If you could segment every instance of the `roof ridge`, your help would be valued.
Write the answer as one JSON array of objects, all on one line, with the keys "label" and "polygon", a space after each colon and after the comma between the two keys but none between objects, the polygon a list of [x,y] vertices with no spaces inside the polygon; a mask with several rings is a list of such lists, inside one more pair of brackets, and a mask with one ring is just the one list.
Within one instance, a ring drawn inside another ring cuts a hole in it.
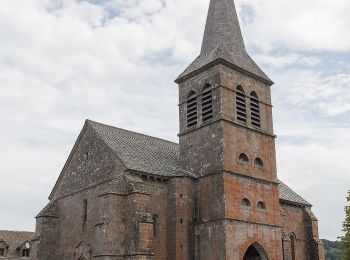
[{"label": "roof ridge", "polygon": [[101,125],[107,127],[109,127],[126,132],[138,135],[144,137],[155,139],[160,141],[169,143],[170,144],[176,145],[178,146],[179,144],[168,140],[153,136],[145,134],[138,132],[133,131],[126,129],[114,126],[103,123],[102,123],[88,119],[86,119],[86,122],[89,123]]}]

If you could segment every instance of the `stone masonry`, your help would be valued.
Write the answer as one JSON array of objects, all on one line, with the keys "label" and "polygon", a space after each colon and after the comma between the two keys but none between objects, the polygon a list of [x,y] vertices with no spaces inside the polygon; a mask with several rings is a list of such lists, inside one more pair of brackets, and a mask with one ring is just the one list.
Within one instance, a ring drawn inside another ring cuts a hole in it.
[{"label": "stone masonry", "polygon": [[318,223],[311,210],[311,205],[277,178],[275,139],[273,128],[271,93],[272,80],[259,68],[246,51],[233,0],[211,0],[200,54],[176,80],[179,88],[179,144],[87,120],[49,197],[50,203],[37,215],[36,236],[32,241],[33,247],[32,259],[47,260],[87,259],[114,260],[319,260],[324,260],[323,247],[318,237]]}]

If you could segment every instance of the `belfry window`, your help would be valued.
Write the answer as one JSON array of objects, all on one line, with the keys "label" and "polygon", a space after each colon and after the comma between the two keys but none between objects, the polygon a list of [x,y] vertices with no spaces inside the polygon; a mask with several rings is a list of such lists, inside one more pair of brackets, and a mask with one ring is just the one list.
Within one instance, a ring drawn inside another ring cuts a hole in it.
[{"label": "belfry window", "polygon": [[246,198],[244,198],[241,203],[242,206],[246,207],[250,207],[251,205],[250,201]]},{"label": "belfry window", "polygon": [[187,127],[189,128],[193,127],[197,125],[198,116],[197,111],[197,97],[195,92],[191,91],[188,96],[187,103]]},{"label": "belfry window", "polygon": [[252,126],[259,128],[261,127],[260,116],[260,104],[258,96],[254,90],[250,95],[250,102],[251,122]]},{"label": "belfry window", "polygon": [[240,153],[239,160],[240,164],[246,165],[249,164],[249,160],[246,154],[242,153],[241,155]]},{"label": "belfry window", "polygon": [[258,158],[255,158],[254,162],[254,166],[258,168],[261,168],[261,170],[264,166],[262,159],[261,159],[257,157]]},{"label": "belfry window", "polygon": [[204,88],[202,92],[202,97],[201,101],[202,109],[202,119],[203,123],[205,123],[211,121],[213,118],[213,98],[211,86],[208,83]]},{"label": "belfry window", "polygon": [[261,210],[265,210],[266,208],[266,206],[264,202],[260,201],[257,205],[257,208]]},{"label": "belfry window", "polygon": [[245,93],[243,88],[241,87],[243,86],[238,86],[236,90],[236,117],[239,122],[245,123],[247,122],[246,103]]},{"label": "belfry window", "polygon": [[5,256],[5,249],[4,248],[0,248],[0,256]]}]

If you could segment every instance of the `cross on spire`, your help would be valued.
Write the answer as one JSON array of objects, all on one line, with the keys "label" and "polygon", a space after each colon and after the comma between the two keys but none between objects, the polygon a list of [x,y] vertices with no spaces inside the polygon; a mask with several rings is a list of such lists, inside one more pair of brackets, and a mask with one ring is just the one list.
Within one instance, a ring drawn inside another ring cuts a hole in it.
[{"label": "cross on spire", "polygon": [[261,80],[270,85],[274,84],[271,80],[259,67],[252,59],[246,51],[245,45],[242,35],[236,10],[234,0],[210,0],[209,10],[207,17],[205,30],[200,54],[178,78],[175,82],[180,82],[185,78],[196,73],[205,67],[220,62],[232,67]]}]

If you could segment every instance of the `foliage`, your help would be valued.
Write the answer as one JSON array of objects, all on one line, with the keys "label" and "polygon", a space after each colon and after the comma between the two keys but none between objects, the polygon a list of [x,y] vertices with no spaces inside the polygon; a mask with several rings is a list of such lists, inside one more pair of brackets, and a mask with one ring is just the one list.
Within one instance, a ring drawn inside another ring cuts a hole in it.
[{"label": "foliage", "polygon": [[350,192],[349,190],[347,200],[347,204],[345,207],[345,213],[346,215],[344,223],[343,221],[343,226],[344,236],[340,237],[341,241],[342,252],[343,254],[344,260],[350,260]]},{"label": "foliage", "polygon": [[323,239],[322,241],[324,245],[325,253],[325,260],[342,260],[341,251],[341,246],[339,241],[331,241]]}]

